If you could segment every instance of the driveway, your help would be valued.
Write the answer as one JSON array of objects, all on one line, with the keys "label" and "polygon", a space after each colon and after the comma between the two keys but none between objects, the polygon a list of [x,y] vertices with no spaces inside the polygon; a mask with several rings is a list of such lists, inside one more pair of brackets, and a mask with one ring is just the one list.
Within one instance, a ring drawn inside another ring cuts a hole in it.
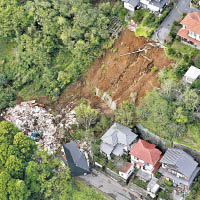
[{"label": "driveway", "polygon": [[196,9],[190,8],[190,1],[192,0],[178,0],[178,1],[173,9],[164,20],[152,36],[152,39],[156,41],[159,41],[160,43],[164,43],[164,41],[167,37],[171,29],[172,25],[174,21],[180,19],[183,13],[188,13],[196,11],[199,11]]},{"label": "driveway", "polygon": [[113,180],[109,177],[106,176],[102,173],[93,169],[93,173],[90,174],[85,176],[80,176],[80,178],[84,180],[104,193],[105,193],[111,197],[112,199],[119,200],[134,200],[138,199],[134,196],[134,193],[125,186],[124,187],[114,180]]}]

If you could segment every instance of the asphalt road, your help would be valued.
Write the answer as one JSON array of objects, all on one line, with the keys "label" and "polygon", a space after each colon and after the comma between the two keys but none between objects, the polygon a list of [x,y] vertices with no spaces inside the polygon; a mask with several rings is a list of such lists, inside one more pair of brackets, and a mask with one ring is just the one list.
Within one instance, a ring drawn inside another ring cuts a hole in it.
[{"label": "asphalt road", "polygon": [[121,200],[136,200],[136,198],[134,196],[133,192],[126,187],[121,186],[119,183],[106,176],[102,173],[98,171],[94,170],[93,171],[94,173],[84,176],[80,176],[80,178],[84,180],[104,193],[105,193],[111,197],[112,199]]},{"label": "asphalt road", "polygon": [[172,25],[174,21],[180,19],[183,13],[188,13],[196,11],[199,11],[196,9],[190,8],[190,0],[178,0],[178,1],[173,9],[164,20],[152,36],[152,39],[158,41],[162,43],[164,43],[164,41],[168,35],[171,29]]}]

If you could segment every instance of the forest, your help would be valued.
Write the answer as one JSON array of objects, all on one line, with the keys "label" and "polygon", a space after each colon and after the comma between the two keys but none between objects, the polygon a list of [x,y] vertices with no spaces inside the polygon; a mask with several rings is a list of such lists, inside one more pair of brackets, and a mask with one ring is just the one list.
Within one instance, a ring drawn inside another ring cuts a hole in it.
[{"label": "forest", "polygon": [[0,91],[0,109],[2,110],[8,106],[12,106],[16,97],[35,93],[38,95],[49,96],[54,102],[65,87],[79,78],[96,58],[104,54],[104,50],[112,45],[113,41],[110,37],[108,30],[110,19],[112,16],[116,15],[122,18],[126,12],[122,6],[121,2],[117,2],[111,9],[110,3],[103,3],[96,6],[92,5],[92,1],[88,0],[43,0],[45,1],[35,0],[26,1],[18,0],[2,0],[0,3]]}]

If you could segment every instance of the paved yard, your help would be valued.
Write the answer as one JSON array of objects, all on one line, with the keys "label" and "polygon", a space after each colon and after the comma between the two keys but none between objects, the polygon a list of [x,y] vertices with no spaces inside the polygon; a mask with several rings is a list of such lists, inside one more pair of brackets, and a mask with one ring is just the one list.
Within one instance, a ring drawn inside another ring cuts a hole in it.
[{"label": "paved yard", "polygon": [[98,171],[94,170],[93,171],[94,173],[84,176],[80,176],[80,178],[84,180],[93,186],[97,188],[108,195],[112,198],[118,200],[133,200],[138,199],[132,195],[134,195],[133,192],[126,187],[121,186],[119,183],[106,176],[102,173]]},{"label": "paved yard", "polygon": [[164,20],[152,36],[152,39],[157,41],[161,41],[159,42],[164,43],[164,41],[168,35],[171,29],[172,25],[174,21],[180,19],[183,13],[188,13],[196,11],[199,11],[196,9],[190,8],[190,0],[178,0],[175,7],[173,9]]}]

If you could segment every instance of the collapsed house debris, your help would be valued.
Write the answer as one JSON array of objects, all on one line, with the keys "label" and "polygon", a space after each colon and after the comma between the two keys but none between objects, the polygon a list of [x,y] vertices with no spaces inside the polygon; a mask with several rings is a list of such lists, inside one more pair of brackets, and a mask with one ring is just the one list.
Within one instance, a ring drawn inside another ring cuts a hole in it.
[{"label": "collapsed house debris", "polygon": [[38,104],[34,99],[33,101],[23,102],[19,105],[17,105],[13,108],[8,108],[5,114],[4,119],[5,119],[13,123],[22,131],[39,144],[44,147],[44,149],[50,153],[54,153],[60,146],[60,142],[59,139],[62,138],[64,133],[60,134],[60,128],[66,129],[70,128],[71,124],[77,123],[76,122],[75,114],[74,110],[70,110],[69,106],[66,107],[66,109],[63,109],[60,115],[54,116],[47,111],[42,104]]}]

